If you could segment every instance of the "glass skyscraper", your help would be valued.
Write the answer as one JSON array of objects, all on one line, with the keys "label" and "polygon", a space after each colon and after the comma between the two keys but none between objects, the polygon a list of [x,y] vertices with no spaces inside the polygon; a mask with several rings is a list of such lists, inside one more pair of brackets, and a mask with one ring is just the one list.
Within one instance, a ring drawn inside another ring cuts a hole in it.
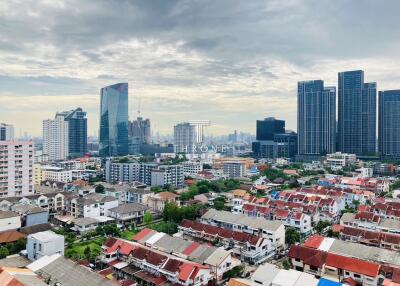
[{"label": "glass skyscraper", "polygon": [[387,156],[400,157],[400,90],[390,90],[386,91],[379,91],[379,118],[378,122],[379,130],[378,137],[379,147],[379,151],[382,155]]},{"label": "glass skyscraper", "polygon": [[128,83],[120,83],[108,86],[101,89],[100,118],[99,143],[99,156],[119,156],[128,154]]},{"label": "glass skyscraper", "polygon": [[69,156],[73,157],[82,156],[87,152],[87,123],[86,112],[83,111],[82,108],[76,108],[78,109],[57,113],[56,116],[60,116],[64,117],[64,121],[68,121],[68,152]]},{"label": "glass skyscraper", "polygon": [[364,72],[360,70],[354,71],[340,72],[338,75],[338,147],[339,151],[360,155],[371,155],[376,153],[376,83],[364,83]]},{"label": "glass skyscraper", "polygon": [[314,80],[310,81],[298,82],[298,110],[297,114],[298,120],[298,155],[324,155],[335,151],[336,143],[336,91],[335,87],[324,87],[324,82],[321,80]]}]

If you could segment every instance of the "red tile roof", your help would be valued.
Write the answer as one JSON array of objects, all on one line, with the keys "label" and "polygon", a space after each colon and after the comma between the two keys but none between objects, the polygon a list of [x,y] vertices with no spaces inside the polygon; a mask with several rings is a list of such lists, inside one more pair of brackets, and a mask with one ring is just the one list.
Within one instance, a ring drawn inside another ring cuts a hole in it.
[{"label": "red tile roof", "polygon": [[180,273],[179,271],[179,279],[186,282],[189,278],[192,273],[195,269],[195,266],[193,264],[185,263],[181,263],[183,264],[179,266]]},{"label": "red tile roof", "polygon": [[375,263],[370,262],[349,257],[345,257],[337,254],[328,253],[326,259],[326,265],[340,269],[372,277],[376,277],[379,273],[380,265]]},{"label": "red tile roof", "polygon": [[196,242],[194,242],[188,246],[182,253],[182,254],[187,255],[189,255],[196,249],[200,246],[200,244]]},{"label": "red tile roof", "polygon": [[303,261],[305,264],[313,266],[320,268],[324,265],[327,254],[327,253],[316,249],[308,248],[303,246],[297,245],[292,245],[289,251],[288,256],[291,258],[299,259]]},{"label": "red tile roof", "polygon": [[146,228],[144,228],[144,229],[140,231],[140,232],[133,236],[132,240],[134,241],[138,241],[142,239],[146,236],[152,232],[153,232],[153,230]]},{"label": "red tile roof", "polygon": [[311,248],[318,249],[322,242],[323,242],[324,238],[323,236],[317,235],[313,235],[315,236],[311,236],[304,242],[303,246]]}]

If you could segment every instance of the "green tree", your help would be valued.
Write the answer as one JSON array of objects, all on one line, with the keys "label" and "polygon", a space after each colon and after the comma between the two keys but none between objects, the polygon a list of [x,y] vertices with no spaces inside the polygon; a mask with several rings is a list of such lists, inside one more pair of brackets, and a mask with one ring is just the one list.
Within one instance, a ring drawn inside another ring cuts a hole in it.
[{"label": "green tree", "polygon": [[332,224],[326,221],[319,221],[315,227],[314,226],[315,231],[319,234],[322,234],[323,230],[327,227],[331,225]]},{"label": "green tree", "polygon": [[298,231],[295,228],[291,227],[287,227],[285,233],[285,241],[288,246],[289,246],[296,243],[296,242],[300,242],[300,235]]},{"label": "green tree", "polygon": [[86,246],[86,248],[84,250],[84,255],[87,260],[90,260],[91,256],[91,250],[90,246]]},{"label": "green tree", "polygon": [[283,268],[286,270],[288,270],[292,268],[292,265],[290,259],[285,259],[282,263]]},{"label": "green tree", "polygon": [[99,193],[103,194],[105,191],[105,189],[103,185],[101,184],[97,184],[95,188],[95,192],[98,193]]},{"label": "green tree", "polygon": [[9,250],[5,247],[0,247],[0,259],[7,257],[9,254]]},{"label": "green tree", "polygon": [[218,197],[214,199],[214,208],[218,210],[223,210],[225,209],[225,205],[226,201],[225,197]]},{"label": "green tree", "polygon": [[145,212],[143,220],[144,220],[144,222],[146,225],[152,223],[153,221],[153,215],[149,212]]}]

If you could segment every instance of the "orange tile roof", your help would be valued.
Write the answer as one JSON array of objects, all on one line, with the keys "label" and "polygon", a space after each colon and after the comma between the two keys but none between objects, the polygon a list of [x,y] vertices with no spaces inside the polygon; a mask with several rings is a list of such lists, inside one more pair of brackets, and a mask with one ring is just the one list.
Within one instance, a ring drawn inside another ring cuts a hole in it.
[{"label": "orange tile roof", "polygon": [[0,244],[14,242],[22,238],[24,238],[27,236],[19,232],[14,230],[9,230],[11,231],[5,231],[0,233]]}]

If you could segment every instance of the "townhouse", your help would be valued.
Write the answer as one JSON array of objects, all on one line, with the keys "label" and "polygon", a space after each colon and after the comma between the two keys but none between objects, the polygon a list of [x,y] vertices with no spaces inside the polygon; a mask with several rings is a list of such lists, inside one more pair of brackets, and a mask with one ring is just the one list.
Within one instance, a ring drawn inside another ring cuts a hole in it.
[{"label": "townhouse", "polygon": [[388,233],[381,231],[373,231],[362,229],[345,226],[339,228],[340,234],[340,239],[344,240],[377,247],[391,250],[400,251],[400,234],[396,234]]},{"label": "townhouse", "polygon": [[84,197],[75,197],[70,200],[70,205],[69,214],[74,217],[90,217],[95,218],[107,216],[110,216],[111,212],[110,209],[118,207],[119,203],[117,199],[113,197],[95,193],[91,193]]},{"label": "townhouse", "polygon": [[101,259],[103,262],[111,264],[116,277],[120,279],[131,279],[141,283],[147,283],[159,285],[169,282],[175,285],[188,286],[205,286],[215,278],[211,270],[208,266],[162,252],[140,244],[140,243],[113,238],[109,238],[109,240],[103,245]]},{"label": "townhouse", "polygon": [[280,248],[284,248],[285,240],[285,227],[281,221],[272,221],[259,217],[251,217],[244,214],[234,214],[230,212],[226,211],[218,211],[214,209],[210,209],[201,217],[200,222],[211,225],[235,231],[242,232],[269,239],[271,242],[274,249]]},{"label": "townhouse", "polygon": [[134,236],[133,240],[143,245],[160,251],[166,253],[204,265],[210,268],[212,272],[218,280],[222,279],[224,273],[230,270],[234,267],[240,264],[240,261],[232,256],[232,252],[206,244],[200,244],[196,242],[190,241],[177,237],[170,236],[164,233],[148,229],[144,229]]},{"label": "townhouse", "polygon": [[355,214],[353,213],[344,213],[340,220],[340,225],[343,227],[347,226],[355,228],[364,229],[373,231],[400,234],[400,220],[396,219],[388,218],[383,218],[376,214],[368,212],[360,212]]},{"label": "townhouse", "polygon": [[379,277],[379,272],[381,267],[379,264],[358,259],[335,254],[327,252],[317,249],[313,249],[298,245],[292,245],[289,251],[288,255],[295,270],[301,271],[321,277],[336,281],[345,281],[350,279],[356,283],[367,286],[378,286]]},{"label": "townhouse", "polygon": [[221,245],[226,249],[231,249],[234,254],[235,254],[243,260],[252,263],[261,263],[270,257],[275,253],[271,241],[265,238],[242,232],[230,230],[194,221],[187,220],[183,220],[178,228],[183,238],[188,237],[192,239],[206,241],[214,243],[216,242]]}]

